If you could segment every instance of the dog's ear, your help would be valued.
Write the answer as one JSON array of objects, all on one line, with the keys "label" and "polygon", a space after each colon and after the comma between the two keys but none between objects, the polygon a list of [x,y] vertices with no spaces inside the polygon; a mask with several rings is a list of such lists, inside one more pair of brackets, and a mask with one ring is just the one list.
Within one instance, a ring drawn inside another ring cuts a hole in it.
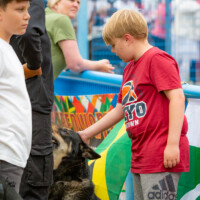
[{"label": "dog's ear", "polygon": [[84,143],[82,143],[81,145],[80,143],[80,148],[82,153],[82,157],[88,158],[88,159],[92,160],[100,158],[101,156],[97,153],[91,148]]}]

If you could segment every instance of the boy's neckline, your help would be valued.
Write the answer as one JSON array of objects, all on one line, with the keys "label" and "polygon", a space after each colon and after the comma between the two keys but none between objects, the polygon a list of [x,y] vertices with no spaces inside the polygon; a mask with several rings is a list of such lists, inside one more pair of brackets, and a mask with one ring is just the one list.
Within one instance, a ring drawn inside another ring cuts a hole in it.
[{"label": "boy's neckline", "polygon": [[134,65],[138,63],[138,60],[139,62],[142,58],[142,57],[146,55],[146,53],[147,53],[154,48],[156,47],[153,46],[149,46],[151,47],[147,49],[136,61],[134,59],[133,63],[134,61]]},{"label": "boy's neckline", "polygon": [[0,37],[0,40],[7,44],[9,44],[7,41]]}]

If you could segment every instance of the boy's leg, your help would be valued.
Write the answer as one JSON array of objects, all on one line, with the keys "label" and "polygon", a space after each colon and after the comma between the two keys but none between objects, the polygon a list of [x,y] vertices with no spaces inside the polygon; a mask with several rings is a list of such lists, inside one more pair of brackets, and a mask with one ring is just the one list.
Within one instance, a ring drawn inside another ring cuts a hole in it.
[{"label": "boy's leg", "polygon": [[134,194],[134,200],[144,200],[143,195],[143,193],[141,183],[140,174],[133,174],[133,180]]},{"label": "boy's leg", "polygon": [[177,193],[177,189],[178,183],[181,173],[176,173],[165,172],[161,173],[143,174],[140,174],[141,179],[141,183],[143,191],[144,200],[158,200],[156,199],[165,200],[167,199],[172,200],[176,200]]},{"label": "boy's leg", "polygon": [[1,160],[0,161],[0,174],[4,179],[8,181],[10,186],[14,188],[17,193],[19,193],[19,188],[20,184],[23,171],[23,168],[13,165],[5,161]]},{"label": "boy's leg", "polygon": [[43,114],[36,112],[32,111],[32,129],[33,127],[32,134],[32,146],[30,155],[21,180],[20,190],[20,194],[24,200],[48,200],[48,194],[49,188],[52,182],[53,174],[53,150],[52,141],[51,118],[51,114]]}]

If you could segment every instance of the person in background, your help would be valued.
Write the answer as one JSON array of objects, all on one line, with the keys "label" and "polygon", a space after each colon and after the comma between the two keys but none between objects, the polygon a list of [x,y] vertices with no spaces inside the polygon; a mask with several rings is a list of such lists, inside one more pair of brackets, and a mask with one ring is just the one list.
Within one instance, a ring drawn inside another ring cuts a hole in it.
[{"label": "person in background", "polygon": [[[20,194],[24,200],[47,200],[49,187],[51,185],[53,176],[53,146],[52,141],[51,118],[51,112],[54,98],[53,77],[53,70],[51,58],[51,51],[50,42],[45,25],[45,13],[43,0],[32,0],[30,3],[29,13],[31,17],[26,33],[21,36],[12,36],[11,42],[21,62],[24,66],[24,70],[28,75],[25,76],[26,80],[26,84],[31,102],[32,106],[32,146],[30,155],[22,177],[20,188]],[[28,76],[30,71],[34,71],[35,75],[32,77]]]},{"label": "person in background", "polygon": [[131,0],[118,0],[116,1],[115,1],[114,5],[118,10],[121,9],[132,9],[137,10],[138,8],[136,6],[135,1]]},{"label": "person in background", "polygon": [[63,69],[69,69],[76,72],[81,72],[85,70],[93,70],[111,73],[113,73],[112,70],[114,69],[107,59],[96,61],[87,60],[82,58],[79,51],[76,39],[76,35],[71,20],[75,18],[79,9],[81,1],[79,0],[49,0],[47,5],[46,12],[46,25],[47,31],[51,41],[52,59],[53,64],[54,80],[55,80]]},{"label": "person in background", "polygon": [[178,66],[174,58],[165,52],[149,44],[147,39],[148,33],[148,29],[146,21],[142,15],[138,12],[133,10],[119,10],[108,20],[103,30],[103,37],[106,44],[112,46],[112,51],[125,62],[129,62],[124,71],[122,85],[120,90],[116,107],[97,122],[79,133],[83,141],[88,144],[91,137],[111,127],[124,118],[127,133],[131,140],[132,144],[131,172],[133,173],[134,196],[134,200],[142,200],[157,199],[156,191],[160,191],[160,199],[166,199],[166,195],[171,198],[176,199],[178,182],[182,172],[189,172],[189,143],[186,135],[188,128],[187,120],[184,114],[185,104],[185,99],[181,83]]},{"label": "person in background", "polygon": [[149,40],[151,40],[151,43],[155,46],[164,51],[165,51],[165,41],[166,35],[165,26],[166,22],[165,20],[166,10],[165,1],[163,0],[159,2],[157,7],[155,19],[152,26],[153,26],[152,30],[150,31],[150,35]]},{"label": "person in background", "polygon": [[[28,10],[30,5],[29,0],[0,0],[0,169],[1,183],[5,182],[15,189],[18,194],[19,188],[24,167],[25,167],[30,153],[31,145],[32,124],[31,123],[31,106],[25,83],[23,68],[13,49],[9,44],[10,39],[13,34],[17,34],[20,35],[25,33],[30,17]],[[3,184],[1,184],[1,198],[3,190]]]}]

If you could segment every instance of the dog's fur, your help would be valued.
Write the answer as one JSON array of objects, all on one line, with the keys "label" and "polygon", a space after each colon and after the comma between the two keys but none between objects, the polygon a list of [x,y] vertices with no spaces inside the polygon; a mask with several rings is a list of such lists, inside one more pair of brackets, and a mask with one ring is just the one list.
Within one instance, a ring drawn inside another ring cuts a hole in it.
[{"label": "dog's fur", "polygon": [[53,124],[53,132],[54,152],[53,150],[54,158],[54,182],[50,189],[49,200],[89,200],[93,199],[94,195],[94,186],[92,182],[89,178],[89,168],[87,163],[87,159],[95,159],[100,158],[100,155],[95,152],[82,141],[78,133],[74,132],[74,131],[63,128],[58,128]]}]

